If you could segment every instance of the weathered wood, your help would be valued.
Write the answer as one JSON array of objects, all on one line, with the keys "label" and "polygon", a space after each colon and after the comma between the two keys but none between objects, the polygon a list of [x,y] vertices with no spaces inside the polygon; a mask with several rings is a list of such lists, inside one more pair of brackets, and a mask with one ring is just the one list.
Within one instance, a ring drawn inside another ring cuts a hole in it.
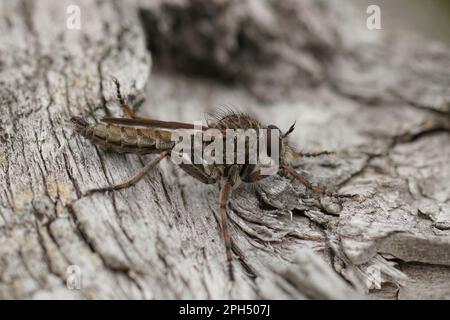
[{"label": "weathered wood", "polygon": [[[0,298],[289,298],[449,298],[450,250],[450,118],[450,49],[434,44],[427,48],[414,48],[411,44],[391,43],[345,18],[353,8],[329,1],[208,1],[207,5],[198,1],[135,1],[131,7],[119,2],[81,1],[82,30],[66,29],[67,1],[40,1],[2,2],[0,25],[0,182]],[[224,104],[255,114],[261,121],[285,128],[298,121],[291,141],[305,152],[320,149],[335,150],[337,155],[300,161],[299,166],[312,181],[346,193],[360,193],[366,197],[360,202],[315,197],[285,177],[274,176],[255,186],[245,185],[234,191],[229,211],[237,282],[229,283],[224,248],[218,223],[219,185],[202,185],[166,161],[133,188],[109,194],[81,195],[88,189],[125,181],[141,168],[148,157],[114,155],[98,149],[82,138],[74,135],[66,120],[75,115],[88,115],[90,122],[107,114],[117,116],[123,115],[115,98],[112,76],[118,77],[127,96],[135,102],[143,93],[147,98],[138,113],[162,120],[195,121]],[[82,283],[80,290],[69,290],[66,285],[67,266],[80,266]],[[371,270],[381,270],[383,285],[382,290],[368,290]],[[154,70],[150,73],[151,59],[144,42],[153,50]],[[209,78],[194,77],[192,73],[205,73]]]}]

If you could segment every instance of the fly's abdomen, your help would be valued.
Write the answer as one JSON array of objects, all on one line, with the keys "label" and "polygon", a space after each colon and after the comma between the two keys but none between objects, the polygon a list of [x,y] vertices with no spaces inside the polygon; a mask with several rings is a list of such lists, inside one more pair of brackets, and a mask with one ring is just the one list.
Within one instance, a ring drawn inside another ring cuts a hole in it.
[{"label": "fly's abdomen", "polygon": [[106,149],[119,153],[129,153],[140,154],[159,153],[163,151],[172,149],[175,143],[174,141],[171,141],[171,134],[169,131],[119,126],[103,123],[91,125],[85,120],[79,117],[74,117],[70,120],[75,126],[75,131],[83,136],[95,144]]}]

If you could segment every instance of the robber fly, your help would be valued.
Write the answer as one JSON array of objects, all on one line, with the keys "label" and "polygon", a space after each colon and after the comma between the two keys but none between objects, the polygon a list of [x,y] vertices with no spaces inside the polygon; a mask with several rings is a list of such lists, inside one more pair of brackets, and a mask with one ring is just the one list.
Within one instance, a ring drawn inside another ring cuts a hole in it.
[{"label": "robber fly", "polygon": [[[195,125],[185,123],[169,121],[169,122],[137,117],[121,95],[119,82],[114,78],[118,99],[128,118],[103,118],[102,123],[91,124],[81,117],[72,117],[71,121],[76,132],[97,145],[112,151],[120,153],[131,153],[140,155],[149,154],[158,154],[151,160],[127,182],[86,191],[85,195],[90,195],[96,192],[114,191],[130,187],[134,185],[150,170],[166,157],[171,157],[171,152],[175,145],[172,136],[174,130],[184,129],[193,130]],[[226,250],[226,255],[230,279],[234,280],[232,265],[232,254],[231,241],[227,226],[227,207],[232,190],[241,182],[254,183],[268,176],[263,174],[259,163],[246,163],[240,164],[208,164],[182,163],[178,165],[188,174],[203,183],[212,184],[221,181],[220,198],[220,223]],[[288,143],[287,138],[295,127],[295,123],[285,133],[275,126],[271,125],[264,128],[279,130],[279,162],[278,171],[283,172],[295,178],[307,188],[313,192],[333,197],[357,199],[357,195],[339,194],[331,193],[318,186],[313,186],[305,177],[292,168],[291,163],[296,159],[303,156],[317,156],[330,153],[329,152],[311,153],[301,153],[294,150]],[[207,130],[212,127],[219,130],[232,129],[251,129],[260,130],[264,126],[248,115],[235,112],[230,112],[219,117],[206,126],[202,126],[201,130]]]}]

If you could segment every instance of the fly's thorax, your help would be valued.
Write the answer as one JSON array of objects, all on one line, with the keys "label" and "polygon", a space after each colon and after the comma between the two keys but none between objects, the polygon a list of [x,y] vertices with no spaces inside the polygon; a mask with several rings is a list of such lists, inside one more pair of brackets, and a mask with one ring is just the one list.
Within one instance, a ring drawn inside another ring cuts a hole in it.
[{"label": "fly's thorax", "polygon": [[231,112],[224,115],[214,116],[215,121],[208,123],[209,127],[219,129],[257,129],[261,128],[261,124],[255,119],[247,114],[235,112]]},{"label": "fly's thorax", "polygon": [[284,155],[284,143],[282,133],[277,127],[273,126],[264,127],[255,119],[245,114],[239,113],[230,113],[215,118],[214,122],[208,122],[208,130],[200,130],[195,134],[189,133],[177,132],[173,135],[176,145],[172,150],[172,158],[176,164],[194,165],[198,165],[196,170],[201,167],[202,174],[209,175],[219,170],[224,175],[225,169],[232,165],[242,165],[253,169],[255,165],[263,170],[270,169],[271,172],[277,172],[277,167],[281,159]]}]

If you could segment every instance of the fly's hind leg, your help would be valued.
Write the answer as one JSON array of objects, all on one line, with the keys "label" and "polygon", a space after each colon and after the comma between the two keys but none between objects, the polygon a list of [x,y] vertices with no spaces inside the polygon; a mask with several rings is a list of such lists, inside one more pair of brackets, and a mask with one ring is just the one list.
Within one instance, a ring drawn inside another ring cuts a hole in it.
[{"label": "fly's hind leg", "polygon": [[113,80],[116,86],[116,91],[117,97],[125,114],[130,118],[135,118],[135,115],[133,110],[125,101],[121,93],[120,84],[117,78],[114,77]]},{"label": "fly's hind leg", "polygon": [[232,253],[231,240],[228,229],[227,222],[227,206],[229,201],[231,190],[232,185],[230,181],[226,180],[223,185],[220,192],[220,221],[226,252],[229,276],[231,281],[234,281],[234,275],[232,265]]},{"label": "fly's hind leg", "polygon": [[144,175],[158,164],[164,158],[169,155],[169,151],[165,151],[160,153],[157,157],[148,162],[139,172],[128,181],[122,183],[101,188],[93,189],[87,191],[84,195],[87,196],[97,192],[103,192],[112,191],[129,188],[134,185],[141,180]]}]

